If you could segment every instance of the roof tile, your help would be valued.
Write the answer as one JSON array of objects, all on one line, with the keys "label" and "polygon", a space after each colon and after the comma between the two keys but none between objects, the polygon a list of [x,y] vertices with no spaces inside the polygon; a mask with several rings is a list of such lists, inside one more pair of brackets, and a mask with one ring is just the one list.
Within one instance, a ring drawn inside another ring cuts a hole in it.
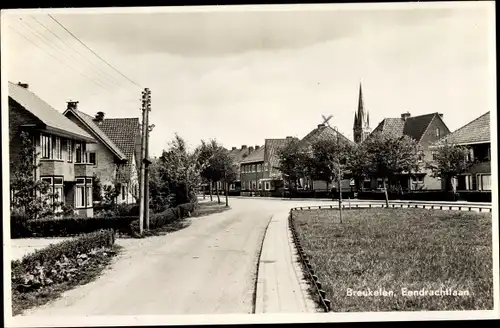
[{"label": "roof tile", "polygon": [[453,132],[447,135],[436,142],[435,145],[438,145],[447,142],[452,144],[463,145],[475,143],[490,142],[490,111],[484,114]]}]

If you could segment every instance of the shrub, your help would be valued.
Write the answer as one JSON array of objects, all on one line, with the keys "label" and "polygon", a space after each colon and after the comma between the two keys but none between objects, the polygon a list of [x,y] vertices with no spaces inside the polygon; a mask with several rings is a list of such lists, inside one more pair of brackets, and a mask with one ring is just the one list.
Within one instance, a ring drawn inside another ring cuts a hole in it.
[{"label": "shrub", "polygon": [[[149,223],[149,229],[153,230],[161,228],[166,225],[182,219],[186,217],[196,209],[196,203],[186,203],[178,206],[174,208],[168,208],[162,212],[158,213],[154,213],[150,214]],[[134,220],[130,225],[132,235],[138,236],[140,230],[139,227],[139,220]]]},{"label": "shrub", "polygon": [[26,256],[21,260],[11,261],[12,272],[11,279],[13,291],[24,292],[30,291],[54,284],[68,282],[74,280],[78,280],[93,261],[93,257],[97,256],[100,250],[111,247],[114,243],[114,233],[110,230],[101,230],[70,240],[49,246]]},{"label": "shrub", "polygon": [[11,216],[11,238],[47,237],[60,237],[73,236],[97,231],[103,229],[111,229],[123,233],[130,233],[130,223],[138,218],[136,217],[94,217],[90,218],[86,217],[77,217],[53,218],[34,220],[27,220],[22,217]]}]

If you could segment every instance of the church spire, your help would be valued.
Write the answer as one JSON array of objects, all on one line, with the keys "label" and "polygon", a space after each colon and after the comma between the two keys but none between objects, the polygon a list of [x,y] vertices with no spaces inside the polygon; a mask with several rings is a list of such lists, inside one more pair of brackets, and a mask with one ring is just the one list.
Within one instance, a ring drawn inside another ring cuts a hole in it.
[{"label": "church spire", "polygon": [[359,87],[358,106],[358,119],[362,125],[364,123],[365,119],[364,105],[363,98],[361,81]]},{"label": "church spire", "polygon": [[358,106],[357,111],[355,112],[353,129],[354,135],[354,142],[358,143],[362,142],[370,132],[369,131],[369,114],[367,111],[365,112],[363,96],[362,87],[361,81],[359,85]]}]

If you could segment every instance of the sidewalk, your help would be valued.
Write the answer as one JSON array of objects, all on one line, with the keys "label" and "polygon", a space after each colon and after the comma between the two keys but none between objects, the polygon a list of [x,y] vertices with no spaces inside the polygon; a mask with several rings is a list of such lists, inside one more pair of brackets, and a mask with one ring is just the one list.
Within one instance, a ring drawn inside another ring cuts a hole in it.
[{"label": "sidewalk", "polygon": [[308,294],[308,285],[305,279],[300,265],[297,261],[296,251],[288,225],[288,212],[283,212],[273,216],[270,222],[265,236],[259,263],[255,313],[259,314],[266,313],[313,313],[317,312],[315,303]]}]

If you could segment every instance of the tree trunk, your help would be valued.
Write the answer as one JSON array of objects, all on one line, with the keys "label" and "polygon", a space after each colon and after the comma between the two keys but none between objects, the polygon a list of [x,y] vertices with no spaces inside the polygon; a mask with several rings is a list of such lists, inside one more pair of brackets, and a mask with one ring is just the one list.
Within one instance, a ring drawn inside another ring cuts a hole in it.
[{"label": "tree trunk", "polygon": [[212,181],[209,181],[209,190],[210,200],[212,203],[213,199],[212,193],[213,184],[212,186]]},{"label": "tree trunk", "polygon": [[218,182],[216,182],[216,191],[218,202],[219,205],[220,203],[220,198],[219,189]]},{"label": "tree trunk", "polygon": [[383,179],[383,186],[385,198],[386,205],[387,209],[389,207],[388,196],[386,185],[385,176]]},{"label": "tree trunk", "polygon": [[205,193],[206,195],[206,189],[204,185],[203,190],[203,197],[204,201],[206,197]]},{"label": "tree trunk", "polygon": [[342,216],[343,212],[342,205],[342,201],[341,184],[341,180],[340,171],[339,174],[338,181],[339,199],[339,211],[340,223],[342,223]]},{"label": "tree trunk", "polygon": [[329,191],[329,183],[327,180],[326,185],[326,190],[328,194]]},{"label": "tree trunk", "polygon": [[224,206],[228,207],[228,195],[229,185],[226,181],[225,186],[225,197],[226,205]]}]

